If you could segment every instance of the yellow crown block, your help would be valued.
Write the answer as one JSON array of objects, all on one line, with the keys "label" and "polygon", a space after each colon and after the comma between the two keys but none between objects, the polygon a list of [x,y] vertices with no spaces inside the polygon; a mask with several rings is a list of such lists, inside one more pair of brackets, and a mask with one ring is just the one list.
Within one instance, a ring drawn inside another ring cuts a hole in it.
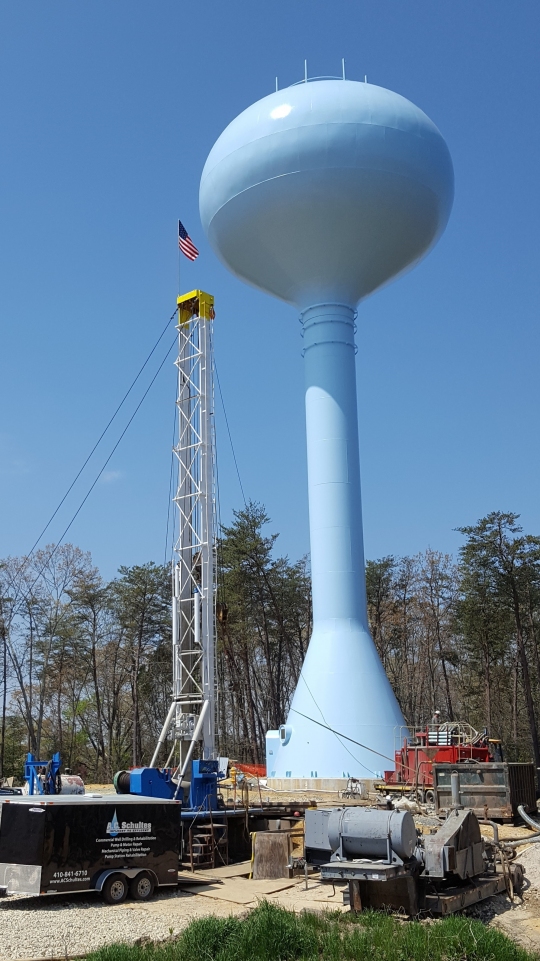
[{"label": "yellow crown block", "polygon": [[199,290],[194,290],[178,297],[177,301],[179,316],[179,323],[186,326],[193,317],[201,318],[207,320],[213,320],[215,315],[214,310],[214,297],[206,292]]}]

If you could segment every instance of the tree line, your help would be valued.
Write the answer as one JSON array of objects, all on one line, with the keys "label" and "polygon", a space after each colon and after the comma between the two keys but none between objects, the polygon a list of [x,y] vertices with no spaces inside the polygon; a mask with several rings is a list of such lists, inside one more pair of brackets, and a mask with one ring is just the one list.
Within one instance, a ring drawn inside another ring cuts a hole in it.
[{"label": "tree line", "polygon": [[[152,563],[120,569],[116,578],[106,583],[86,552],[70,544],[46,547],[27,558],[10,557],[0,562],[0,775],[19,777],[27,750],[45,759],[58,749],[65,765],[94,782],[109,781],[117,770],[149,762],[169,704],[171,689],[171,569]],[[369,618],[374,641],[410,728],[421,728],[438,709],[445,719],[467,721],[502,741],[507,760],[533,759],[540,768],[538,721],[540,710],[540,538],[523,532],[517,514],[493,512],[472,526],[460,528],[464,541],[457,558],[431,549],[412,557],[387,557],[366,563]],[[270,520],[262,506],[253,502],[235,513],[232,524],[223,528],[218,547],[217,723],[220,754],[246,762],[263,763],[265,731],[283,724],[298,679],[311,632],[312,617],[308,558],[294,562],[276,553],[277,534],[267,534]]]}]

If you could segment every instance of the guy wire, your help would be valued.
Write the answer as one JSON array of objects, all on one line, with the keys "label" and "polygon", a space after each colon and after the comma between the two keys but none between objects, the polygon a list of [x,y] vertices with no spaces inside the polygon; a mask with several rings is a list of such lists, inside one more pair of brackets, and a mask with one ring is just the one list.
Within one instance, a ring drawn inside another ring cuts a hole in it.
[{"label": "guy wire", "polygon": [[247,507],[247,502],[243,487],[237,460],[226,410],[218,372],[216,363],[214,363],[215,374],[221,401],[224,417],[232,452],[233,459],[235,466],[241,492],[245,507]]},{"label": "guy wire", "polygon": [[26,556],[29,559],[43,536],[47,530],[77,481],[118,414],[123,405],[169,327],[170,323],[176,316],[177,310],[175,311],[168,320],[166,325],[149,353],[143,363],[101,434],[56,508]]},{"label": "guy wire", "polygon": [[[70,521],[52,551],[48,556],[45,563],[30,586],[28,593],[30,593],[53,556],[61,545],[65,536],[71,527],[117,449],[148,394],[156,379],[167,360],[176,342],[176,333],[175,338],[168,348],[166,353],[157,370],[131,416],[117,441],[101,468]],[[28,598],[28,594],[24,595]]]}]

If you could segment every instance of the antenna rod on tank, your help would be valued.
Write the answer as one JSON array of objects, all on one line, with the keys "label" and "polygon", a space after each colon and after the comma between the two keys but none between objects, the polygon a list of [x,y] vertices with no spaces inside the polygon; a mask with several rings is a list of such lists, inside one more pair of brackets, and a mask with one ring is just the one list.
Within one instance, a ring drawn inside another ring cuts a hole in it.
[{"label": "antenna rod on tank", "polygon": [[346,79],[345,64],[345,58],[342,58],[342,79],[344,80]]},{"label": "antenna rod on tank", "polygon": [[279,89],[278,82],[278,77],[275,78],[276,87],[276,91],[277,93]]},{"label": "antenna rod on tank", "polygon": [[308,66],[307,59],[304,61],[305,65],[305,73],[304,82],[308,83]]}]

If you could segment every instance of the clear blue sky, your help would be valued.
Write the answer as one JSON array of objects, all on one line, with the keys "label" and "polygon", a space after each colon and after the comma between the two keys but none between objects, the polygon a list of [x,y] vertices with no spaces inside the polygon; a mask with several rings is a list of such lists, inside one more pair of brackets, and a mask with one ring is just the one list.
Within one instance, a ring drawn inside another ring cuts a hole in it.
[{"label": "clear blue sky", "polygon": [[[244,107],[280,86],[301,79],[305,57],[311,74],[338,74],[345,56],[348,76],[393,88],[423,108],[446,137],[456,169],[456,200],[447,232],[422,265],[364,303],[358,319],[358,382],[366,556],[415,553],[429,546],[454,553],[461,539],[453,530],[495,509],[518,511],[527,530],[540,534],[539,473],[539,138],[540,8],[536,0],[331,0],[276,0],[272,2],[148,0],[26,0],[2,5],[0,31],[1,130],[0,556],[27,552],[79,467],[174,308],[177,291],[176,221],[181,217],[202,253],[195,265],[182,262],[182,290],[201,287],[216,295],[216,357],[246,495],[267,505],[282,551],[295,558],[308,550],[301,345],[295,310],[241,284],[220,265],[203,237],[198,215],[198,183],[207,152],[228,122]],[[172,355],[100,482],[70,531],[69,540],[90,551],[106,577],[113,576],[119,565],[163,559],[175,385]],[[225,522],[242,501],[221,414],[217,408],[222,515]],[[59,537],[134,406],[132,402],[53,524],[46,541]]]}]

